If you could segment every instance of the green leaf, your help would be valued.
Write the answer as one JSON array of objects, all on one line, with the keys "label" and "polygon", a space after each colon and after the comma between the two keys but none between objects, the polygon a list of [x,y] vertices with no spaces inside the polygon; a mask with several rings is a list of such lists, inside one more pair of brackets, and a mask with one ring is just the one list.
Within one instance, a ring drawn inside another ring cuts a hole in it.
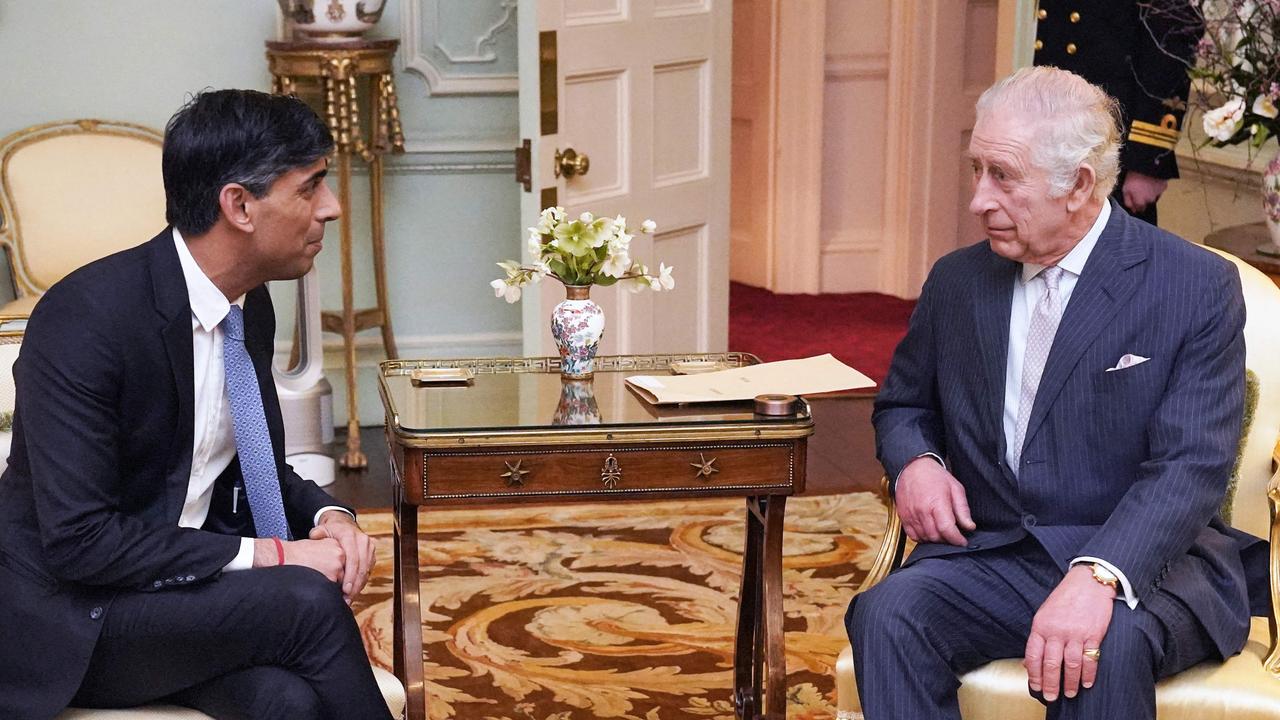
[{"label": "green leaf", "polygon": [[605,275],[600,275],[593,284],[606,287],[616,283],[618,279]]}]

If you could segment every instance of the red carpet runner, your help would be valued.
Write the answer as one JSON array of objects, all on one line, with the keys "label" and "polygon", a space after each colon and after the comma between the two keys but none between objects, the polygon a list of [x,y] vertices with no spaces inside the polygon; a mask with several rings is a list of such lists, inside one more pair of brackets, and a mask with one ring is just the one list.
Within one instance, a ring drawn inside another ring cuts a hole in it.
[{"label": "red carpet runner", "polygon": [[766,290],[731,282],[730,291],[729,347],[733,350],[753,353],[765,361],[801,358],[829,353],[880,383],[886,376],[893,351],[906,332],[907,323],[916,302],[876,293],[801,295],[774,294]]}]

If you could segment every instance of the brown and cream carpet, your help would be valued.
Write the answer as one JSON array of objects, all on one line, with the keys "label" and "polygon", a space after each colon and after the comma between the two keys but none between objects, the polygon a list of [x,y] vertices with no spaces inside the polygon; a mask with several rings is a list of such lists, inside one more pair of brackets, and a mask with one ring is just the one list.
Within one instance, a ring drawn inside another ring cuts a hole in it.
[{"label": "brown and cream carpet", "polygon": [[[732,655],[743,538],[744,503],[736,499],[632,504],[600,504],[481,510],[434,510],[421,516],[421,546],[424,658],[429,717],[489,720],[673,720],[680,717],[731,720]],[[884,519],[883,505],[870,493],[791,499],[787,506],[783,559],[789,719],[820,720],[836,717],[832,667],[843,642],[843,612],[874,557]],[[391,667],[392,578],[391,514],[365,513],[361,524],[379,540],[376,575],[354,606],[371,657],[382,666]]]}]

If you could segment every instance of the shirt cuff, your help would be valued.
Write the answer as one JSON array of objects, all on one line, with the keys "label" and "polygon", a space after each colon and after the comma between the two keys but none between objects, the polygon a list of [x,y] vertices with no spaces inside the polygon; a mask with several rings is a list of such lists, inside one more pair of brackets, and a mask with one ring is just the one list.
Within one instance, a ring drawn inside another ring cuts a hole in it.
[{"label": "shirt cuff", "polygon": [[1117,577],[1121,590],[1115,599],[1124,601],[1130,609],[1136,609],[1139,603],[1125,574],[1109,562],[1096,557],[1082,556],[1072,560],[1070,565],[1074,566],[1081,563],[1097,563]]},{"label": "shirt cuff", "polygon": [[322,515],[329,510],[338,510],[350,516],[355,521],[355,515],[345,508],[338,506],[324,506],[313,516],[313,527],[318,526]]},{"label": "shirt cuff", "polygon": [[223,567],[223,572],[230,572],[251,569],[254,557],[254,538],[241,538],[240,548],[237,554],[228,564]]}]

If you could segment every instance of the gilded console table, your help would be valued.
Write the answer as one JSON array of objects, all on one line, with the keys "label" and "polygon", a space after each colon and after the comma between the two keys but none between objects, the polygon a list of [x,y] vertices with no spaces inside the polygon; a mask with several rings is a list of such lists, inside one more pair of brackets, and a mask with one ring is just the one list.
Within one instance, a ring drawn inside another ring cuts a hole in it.
[{"label": "gilded console table", "polygon": [[[561,382],[558,358],[387,361],[381,364],[380,391],[386,412],[395,499],[394,665],[407,690],[409,720],[425,719],[418,553],[418,512],[420,507],[650,500],[707,497],[745,497],[747,526],[734,652],[733,695],[737,717],[784,720],[786,695],[782,594],[782,534],[786,497],[804,490],[807,440],[815,428],[806,402],[798,401],[794,414],[773,418],[754,414],[751,402],[655,408],[629,391],[622,382],[627,375],[667,373],[673,360],[711,359],[735,365],[758,363],[752,355],[732,353],[709,355],[599,357],[593,382]],[[413,382],[414,370],[463,368],[475,375],[472,382],[435,385]]]},{"label": "gilded console table", "polygon": [[[267,41],[266,46],[273,93],[298,95],[312,103],[324,118],[334,138],[340,203],[342,311],[321,313],[323,329],[343,336],[347,398],[347,448],[338,461],[344,468],[365,468],[368,460],[360,447],[357,401],[355,335],[362,330],[379,327],[386,357],[397,357],[386,292],[383,210],[383,154],[405,152],[393,78],[392,59],[400,41],[387,39],[325,43],[310,41]],[[370,235],[376,298],[375,308],[354,309],[352,272],[351,163],[353,156],[368,164],[370,188]],[[366,140],[365,123],[369,127]]]}]

